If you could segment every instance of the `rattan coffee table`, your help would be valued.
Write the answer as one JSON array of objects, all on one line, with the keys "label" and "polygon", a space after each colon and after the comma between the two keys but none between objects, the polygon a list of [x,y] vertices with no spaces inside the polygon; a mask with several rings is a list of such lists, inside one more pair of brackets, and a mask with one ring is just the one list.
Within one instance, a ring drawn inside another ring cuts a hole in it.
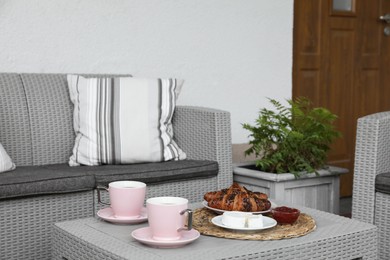
[{"label": "rattan coffee table", "polygon": [[[55,224],[53,230],[53,240],[52,253],[53,259],[138,259],[238,259],[344,259],[377,259],[377,229],[374,225],[368,224],[351,219],[312,209],[297,206],[303,212],[313,217],[316,222],[316,229],[303,237],[278,240],[262,241],[256,241],[229,239],[202,235],[199,239],[181,248],[169,249],[154,248],[140,243],[131,237],[131,231],[148,225],[146,223],[131,225],[121,225],[108,223],[97,218],[87,218],[63,222]],[[199,208],[202,204],[194,204],[191,208]]]}]

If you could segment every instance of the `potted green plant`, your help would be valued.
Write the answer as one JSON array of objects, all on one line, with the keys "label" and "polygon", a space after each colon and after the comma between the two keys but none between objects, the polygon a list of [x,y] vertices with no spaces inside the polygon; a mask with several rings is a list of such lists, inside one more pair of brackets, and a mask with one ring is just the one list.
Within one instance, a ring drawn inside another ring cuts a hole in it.
[{"label": "potted green plant", "polygon": [[269,99],[276,110],[272,110],[264,108],[260,110],[255,126],[248,124],[243,124],[243,128],[251,132],[250,148],[244,152],[248,155],[253,153],[259,158],[256,162],[256,167],[265,172],[278,173],[292,173],[297,177],[303,172],[313,173],[324,166],[327,158],[327,154],[334,139],[342,135],[334,127],[333,123],[338,117],[327,109],[322,107],[313,107],[310,101],[306,98],[298,98],[294,100],[288,100],[288,107],[273,99]]},{"label": "potted green plant", "polygon": [[[324,107],[314,107],[309,99],[301,97],[294,100],[287,100],[287,107],[277,100],[269,99],[274,108],[273,110],[265,108],[261,109],[255,125],[243,124],[243,128],[250,131],[249,149],[245,151],[246,155],[255,154],[257,159],[254,163],[237,165],[234,170],[234,177],[235,181],[259,191],[266,192],[272,197],[286,201],[296,202],[299,195],[306,194],[314,205],[307,205],[306,198],[300,198],[302,204],[337,213],[339,188],[339,175],[348,171],[339,167],[326,166],[327,155],[333,141],[342,135],[335,128],[333,123],[338,117]],[[328,195],[333,197],[331,202],[322,203],[321,199]],[[320,201],[313,202],[318,195]],[[328,189],[329,194],[325,195]]]}]

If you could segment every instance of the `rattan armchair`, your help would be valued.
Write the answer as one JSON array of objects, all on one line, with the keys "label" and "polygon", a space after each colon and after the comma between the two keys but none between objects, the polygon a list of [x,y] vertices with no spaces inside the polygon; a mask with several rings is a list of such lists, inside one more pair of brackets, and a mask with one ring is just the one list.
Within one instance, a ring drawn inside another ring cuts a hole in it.
[{"label": "rattan armchair", "polygon": [[379,191],[375,189],[376,178],[379,174],[390,172],[390,111],[373,114],[363,117],[358,120],[357,129],[355,157],[353,193],[352,212],[352,218],[365,222],[377,225],[379,229],[379,253],[380,259],[389,259],[390,253],[390,216],[389,212],[390,208],[390,195]]}]

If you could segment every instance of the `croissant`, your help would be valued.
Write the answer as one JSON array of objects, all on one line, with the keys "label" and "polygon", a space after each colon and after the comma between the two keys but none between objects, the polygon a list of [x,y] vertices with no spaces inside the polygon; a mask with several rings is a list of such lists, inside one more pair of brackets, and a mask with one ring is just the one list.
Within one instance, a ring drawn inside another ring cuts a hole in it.
[{"label": "croissant", "polygon": [[204,195],[204,199],[208,202],[208,206],[218,209],[232,211],[242,211],[251,212],[260,211],[264,211],[268,210],[272,206],[266,194],[259,192],[254,192],[250,191],[244,187],[242,187],[237,183],[233,183],[233,185],[227,189],[223,189],[218,191],[209,192]]},{"label": "croissant", "polygon": [[204,195],[204,199],[208,202],[212,200],[217,199],[225,195],[232,195],[242,193],[246,193],[250,195],[252,197],[256,197],[260,199],[267,200],[268,200],[268,198],[267,194],[259,192],[253,192],[249,190],[245,187],[241,187],[238,183],[234,182],[231,187],[227,188],[228,189],[223,189],[219,191],[208,192]]}]

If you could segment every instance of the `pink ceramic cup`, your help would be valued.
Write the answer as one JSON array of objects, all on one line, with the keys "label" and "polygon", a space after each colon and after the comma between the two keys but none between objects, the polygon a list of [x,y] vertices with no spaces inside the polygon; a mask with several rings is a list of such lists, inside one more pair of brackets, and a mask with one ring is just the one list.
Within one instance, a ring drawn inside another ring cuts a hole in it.
[{"label": "pink ceramic cup", "polygon": [[[178,197],[154,197],[156,198],[151,198],[146,201],[147,212],[149,225],[152,233],[153,239],[158,240],[178,240],[181,236],[180,232],[186,232],[183,230],[191,230],[192,226],[192,211],[188,207],[188,200],[184,198]],[[188,221],[185,220],[188,218]]]},{"label": "pink ceramic cup", "polygon": [[144,204],[146,191],[146,184],[142,182],[134,181],[118,181],[109,183],[108,189],[103,188],[109,192],[110,204],[102,202],[100,196],[100,191],[101,187],[98,187],[98,197],[99,203],[103,204],[110,205],[115,216],[119,218],[128,217],[138,217],[141,213]]}]

